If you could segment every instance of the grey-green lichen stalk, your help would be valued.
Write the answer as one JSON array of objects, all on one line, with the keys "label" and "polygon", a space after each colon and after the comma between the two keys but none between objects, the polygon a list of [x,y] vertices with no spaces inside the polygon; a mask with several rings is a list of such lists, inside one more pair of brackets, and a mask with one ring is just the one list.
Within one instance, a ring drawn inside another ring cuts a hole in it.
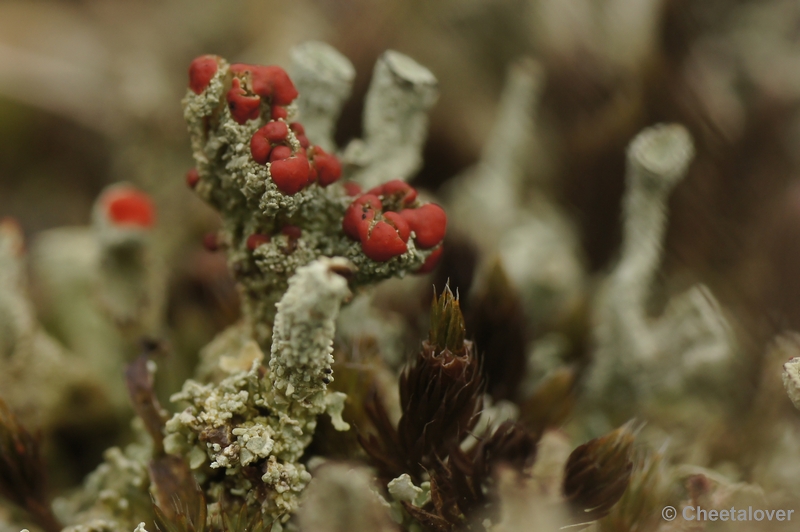
[{"label": "grey-green lichen stalk", "polygon": [[[191,467],[203,476],[220,467],[226,470],[225,479],[212,481],[233,495],[244,496],[247,503],[261,504],[273,519],[285,522],[297,508],[298,496],[311,478],[304,466],[298,462],[312,438],[318,415],[328,412],[336,429],[346,430],[350,427],[341,418],[345,395],[326,388],[332,379],[332,345],[335,321],[342,302],[351,296],[346,277],[354,269],[346,259],[324,257],[298,269],[289,282],[289,287],[279,303],[273,335],[272,350],[267,369],[262,366],[260,359],[255,360],[250,370],[235,373],[217,385],[203,385],[191,380],[171,399],[188,403],[187,407],[166,423],[165,449],[171,454],[188,455]],[[258,487],[255,472],[266,488],[268,501],[257,501]]]},{"label": "grey-green lichen stalk", "polygon": [[[695,285],[687,291],[670,299],[662,315],[654,318],[647,313],[648,301],[661,260],[663,240],[667,225],[667,202],[670,192],[685,176],[694,155],[694,145],[688,130],[679,124],[659,124],[641,131],[630,144],[627,153],[626,191],[623,204],[624,236],[620,260],[611,274],[607,285],[595,303],[597,352],[595,366],[589,381],[590,395],[609,398],[631,393],[627,400],[620,400],[618,404],[634,404],[632,397],[643,398],[668,393],[689,393],[694,390],[723,386],[735,346],[725,317],[710,291],[702,285]],[[638,375],[634,384],[628,376]]]}]

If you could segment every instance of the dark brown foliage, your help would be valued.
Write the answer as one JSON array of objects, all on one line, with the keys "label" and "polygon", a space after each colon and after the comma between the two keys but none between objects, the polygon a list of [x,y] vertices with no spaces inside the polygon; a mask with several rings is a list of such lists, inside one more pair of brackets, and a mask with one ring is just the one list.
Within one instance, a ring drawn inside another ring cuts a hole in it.
[{"label": "dark brown foliage", "polygon": [[424,471],[446,455],[449,449],[462,440],[474,426],[482,406],[483,385],[479,362],[473,352],[472,343],[465,340],[465,327],[458,301],[447,288],[440,297],[434,296],[431,313],[431,326],[428,340],[424,342],[415,362],[404,370],[400,378],[400,396],[402,416],[395,430],[383,405],[375,393],[369,400],[365,409],[377,433],[359,439],[378,467],[382,477],[390,479],[406,472],[419,482]]},{"label": "dark brown foliage", "polygon": [[135,411],[143,421],[146,429],[154,443],[153,457],[148,466],[149,475],[154,491],[153,509],[156,527],[162,532],[201,532],[206,530],[206,500],[188,466],[182,458],[165,454],[163,447],[163,430],[165,422],[165,416],[155,395],[153,384],[153,377],[147,366],[149,356],[159,347],[155,342],[142,342],[143,352],[126,368],[125,375],[126,384]]},{"label": "dark brown foliage", "polygon": [[244,501],[238,500],[234,501],[226,499],[220,501],[220,513],[207,521],[207,510],[206,501],[202,491],[197,486],[194,493],[185,492],[180,495],[173,495],[170,505],[164,510],[154,503],[155,521],[157,529],[162,532],[269,532],[272,528],[272,522],[265,522],[259,507],[254,512]]},{"label": "dark brown foliage", "polygon": [[502,424],[489,436],[481,440],[467,452],[456,446],[451,450],[448,460],[439,462],[431,471],[431,502],[423,508],[405,506],[411,515],[431,531],[452,530],[458,527],[470,528],[472,524],[481,522],[485,517],[498,517],[492,513],[493,491],[493,473],[498,464],[504,463],[519,471],[523,471],[535,461],[537,443],[540,435],[530,433],[521,425],[508,421]]},{"label": "dark brown foliage", "polygon": [[47,532],[59,532],[63,527],[52,513],[47,496],[47,480],[46,467],[41,457],[38,438],[30,434],[11,411],[4,401],[0,398],[0,495],[26,511],[35,522]]},{"label": "dark brown foliage", "polygon": [[454,524],[436,514],[421,508],[415,506],[403,500],[402,505],[406,510],[425,530],[433,532],[449,532],[454,528]]},{"label": "dark brown foliage", "polygon": [[164,455],[151,461],[149,469],[151,481],[155,488],[156,493],[153,505],[156,527],[162,532],[203,532],[207,529],[206,520],[207,509],[205,497],[184,460],[178,457],[168,455]]},{"label": "dark brown foliage", "polygon": [[147,366],[149,355],[158,348],[149,342],[143,344],[143,352],[131,363],[126,367],[125,380],[134,410],[143,421],[146,429],[153,441],[154,447],[154,455],[163,454],[163,429],[166,419],[154,391],[152,376]]},{"label": "dark brown foliage", "polygon": [[164,454],[151,460],[148,468],[152,485],[155,489],[154,504],[154,509],[156,525],[162,532],[200,532],[206,529],[206,502],[203,493],[185,461],[180,457]]},{"label": "dark brown foliage", "polygon": [[483,287],[471,300],[467,320],[468,329],[478,348],[487,384],[487,392],[496,400],[516,400],[518,396],[518,389],[526,370],[527,322],[520,299],[509,281],[500,261],[496,260],[493,264]]},{"label": "dark brown foliage", "polygon": [[270,532],[272,529],[272,522],[266,522],[260,510],[250,511],[244,501],[240,501],[236,504],[230,501],[223,501],[221,506],[222,510],[219,520],[218,526],[214,526],[212,530],[218,530],[222,532]]},{"label": "dark brown foliage", "polygon": [[630,429],[630,423],[606,435],[589,441],[575,449],[571,454],[565,467],[565,476],[563,486],[563,492],[572,512],[572,523],[587,523],[604,517],[622,496],[627,488],[629,483],[633,466],[632,454],[635,435]]}]

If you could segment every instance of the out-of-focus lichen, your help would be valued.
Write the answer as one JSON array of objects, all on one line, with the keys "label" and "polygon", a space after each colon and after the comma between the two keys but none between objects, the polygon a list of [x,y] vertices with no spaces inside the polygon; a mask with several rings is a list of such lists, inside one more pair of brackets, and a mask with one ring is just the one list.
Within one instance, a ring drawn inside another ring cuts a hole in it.
[{"label": "out-of-focus lichen", "polygon": [[589,379],[589,395],[615,404],[617,408],[634,405],[637,400],[665,394],[680,394],[692,390],[723,389],[731,370],[730,361],[735,349],[734,340],[723,312],[710,292],[700,284],[670,299],[663,314],[654,320],[647,311],[653,283],[660,264],[667,219],[667,200],[670,192],[685,175],[694,155],[694,146],[689,132],[681,125],[655,125],[639,133],[628,147],[627,186],[623,204],[624,236],[621,257],[595,302],[595,333],[597,345],[593,369]]},{"label": "out-of-focus lichen", "polygon": [[92,407],[105,410],[104,416],[122,418],[130,413],[128,398],[124,388],[115,385],[123,371],[125,360],[135,352],[133,347],[142,335],[157,335],[162,327],[166,276],[159,260],[153,256],[152,242],[156,221],[155,205],[148,195],[129,184],[119,183],[105,188],[95,202],[92,213],[92,225],[51,229],[40,234],[33,242],[30,261],[34,279],[40,288],[38,298],[42,320],[66,348],[75,364],[85,365],[94,377],[93,387],[103,391],[105,399],[92,401]]},{"label": "out-of-focus lichen", "polygon": [[538,139],[538,111],[545,80],[543,66],[533,59],[525,58],[515,62],[509,67],[497,114],[478,163],[446,184],[445,195],[454,226],[477,244],[485,257],[477,275],[488,275],[497,256],[520,297],[527,315],[535,326],[559,318],[574,306],[583,288],[585,274],[576,230],[542,183],[537,183],[533,192],[525,191],[525,182],[536,181],[531,175],[532,160],[531,147]]},{"label": "out-of-focus lichen", "polygon": [[299,527],[302,532],[348,532],[352,530],[359,530],[379,532],[388,532],[398,530],[389,518],[389,512],[373,485],[371,476],[368,469],[347,464],[338,464],[334,463],[321,465],[315,472],[315,477],[304,496],[299,517]]},{"label": "out-of-focus lichen", "polygon": [[[103,455],[103,461],[85,480],[81,489],[53,501],[53,508],[56,514],[64,523],[73,527],[77,530],[94,530],[98,528],[91,523],[104,523],[104,530],[122,531],[133,530],[143,517],[149,516],[151,512],[150,485],[147,464],[152,454],[152,448],[150,443],[144,436],[141,440],[130,444],[123,449],[116,447],[108,448]],[[141,421],[137,419],[134,423],[135,433],[146,434]]]},{"label": "out-of-focus lichen", "polygon": [[364,138],[353,141],[348,145],[343,156],[344,161],[356,168],[353,178],[367,189],[392,179],[408,180],[422,165],[422,146],[427,137],[428,111],[438,99],[438,82],[430,71],[409,57],[394,51],[387,51],[381,56],[376,64],[364,110]]},{"label": "out-of-focus lichen", "polygon": [[98,198],[93,209],[93,232],[99,249],[97,298],[102,311],[110,316],[114,323],[126,330],[132,330],[136,335],[153,334],[160,319],[163,287],[159,285],[159,269],[149,245],[152,238],[152,230],[157,222],[154,201],[146,194],[127,184],[121,183],[107,187]]},{"label": "out-of-focus lichen", "polygon": [[800,409],[800,357],[794,357],[784,364],[782,377],[786,391],[793,404],[796,408]]},{"label": "out-of-focus lichen", "polygon": [[290,70],[291,76],[300,94],[298,98],[298,108],[307,136],[328,151],[333,151],[337,148],[333,138],[335,126],[344,102],[350,94],[355,74],[355,70],[349,60],[331,46],[321,42],[306,42],[292,49],[292,66]]},{"label": "out-of-focus lichen", "polygon": [[[31,426],[48,434],[60,427],[88,424],[109,415],[109,399],[114,395],[104,381],[101,368],[93,367],[88,359],[69,351],[44,330],[38,320],[27,290],[26,261],[25,248],[21,230],[12,220],[3,220],[0,224],[0,359],[3,365],[0,375],[0,389],[5,400]],[[79,410],[83,415],[76,419],[71,413]]]}]

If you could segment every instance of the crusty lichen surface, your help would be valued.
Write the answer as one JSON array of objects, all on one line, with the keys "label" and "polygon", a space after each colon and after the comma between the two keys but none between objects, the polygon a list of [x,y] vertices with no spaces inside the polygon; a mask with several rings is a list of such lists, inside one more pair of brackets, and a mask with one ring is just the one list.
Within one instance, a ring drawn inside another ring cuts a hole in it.
[{"label": "crusty lichen surface", "polygon": [[173,401],[187,403],[187,407],[167,422],[165,444],[166,452],[189,457],[189,466],[203,477],[220,468],[227,470],[224,480],[212,480],[211,484],[222,484],[229,493],[244,497],[249,504],[258,504],[259,477],[268,494],[267,511],[274,519],[286,521],[297,508],[298,496],[311,478],[299,460],[312,438],[318,415],[327,412],[338,430],[346,430],[350,428],[341,418],[345,395],[327,389],[332,379],[332,346],[335,320],[342,302],[351,295],[347,281],[342,275],[352,272],[352,265],[344,259],[324,257],[298,269],[289,282],[289,288],[279,303],[273,334],[272,350],[267,367],[262,364],[263,354],[253,360],[250,370],[236,372],[217,385],[187,381],[182,391],[172,396]]}]

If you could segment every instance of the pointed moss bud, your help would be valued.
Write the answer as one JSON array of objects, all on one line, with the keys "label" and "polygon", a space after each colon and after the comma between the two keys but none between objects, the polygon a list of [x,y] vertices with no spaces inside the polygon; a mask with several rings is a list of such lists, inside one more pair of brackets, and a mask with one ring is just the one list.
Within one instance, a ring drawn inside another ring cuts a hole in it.
[{"label": "pointed moss bud", "polygon": [[481,409],[484,387],[479,360],[474,355],[472,342],[466,341],[464,323],[457,299],[448,288],[438,297],[434,295],[429,340],[424,342],[414,362],[403,371],[400,378],[400,403],[402,414],[396,430],[391,424],[385,409],[376,395],[371,399],[366,410],[378,434],[360,439],[363,446],[378,467],[382,476],[390,480],[406,472],[416,481],[454,446],[461,442],[474,427]]},{"label": "pointed moss bud", "polygon": [[465,333],[465,325],[458,298],[454,295],[447,285],[442,293],[437,297],[435,292],[431,308],[431,322],[428,341],[431,347],[439,351],[448,350],[452,353],[459,353],[464,349]]},{"label": "pointed moss bud", "polygon": [[635,435],[631,422],[599,438],[593,439],[575,449],[571,454],[565,467],[565,474],[563,486],[563,493],[572,510],[574,523],[587,523],[605,516],[624,493],[629,483],[633,464],[631,459]]}]

